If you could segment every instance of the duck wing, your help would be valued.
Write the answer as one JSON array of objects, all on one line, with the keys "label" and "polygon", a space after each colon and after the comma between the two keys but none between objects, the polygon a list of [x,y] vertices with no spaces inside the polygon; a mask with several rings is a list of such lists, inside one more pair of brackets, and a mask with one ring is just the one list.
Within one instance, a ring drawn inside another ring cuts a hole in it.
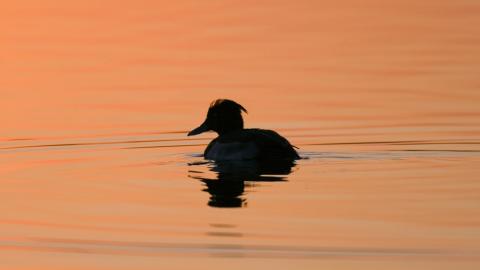
[{"label": "duck wing", "polygon": [[252,133],[254,140],[260,151],[260,159],[287,159],[292,160],[300,158],[298,154],[292,145],[287,139],[280,135],[276,132],[272,130],[256,129],[248,129],[247,132]]},{"label": "duck wing", "polygon": [[265,160],[294,160],[300,158],[298,154],[288,140],[274,131],[262,129],[243,129],[243,130],[225,135],[217,138],[218,141],[225,142],[234,142],[254,143],[258,151],[258,159]]}]

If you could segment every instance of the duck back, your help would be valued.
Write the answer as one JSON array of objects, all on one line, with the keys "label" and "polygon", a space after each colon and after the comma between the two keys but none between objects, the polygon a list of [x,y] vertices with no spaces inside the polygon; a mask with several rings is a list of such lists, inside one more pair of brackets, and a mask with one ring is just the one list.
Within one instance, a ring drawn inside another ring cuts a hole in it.
[{"label": "duck back", "polygon": [[243,129],[231,132],[220,136],[213,140],[207,147],[204,153],[205,158],[215,160],[242,160],[255,159],[267,161],[272,160],[292,160],[299,159],[299,156],[291,144],[283,137],[276,132],[271,130],[257,129]]}]

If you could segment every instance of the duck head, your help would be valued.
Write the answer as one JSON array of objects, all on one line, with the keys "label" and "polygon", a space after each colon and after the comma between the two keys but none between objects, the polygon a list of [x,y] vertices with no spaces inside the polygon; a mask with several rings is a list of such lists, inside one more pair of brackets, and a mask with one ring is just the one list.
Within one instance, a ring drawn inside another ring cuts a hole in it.
[{"label": "duck head", "polygon": [[207,131],[214,131],[220,135],[228,133],[232,131],[243,129],[244,126],[241,111],[247,113],[247,111],[244,107],[237,103],[231,100],[225,99],[218,99],[211,103],[208,111],[206,120],[198,127],[188,133],[188,137],[189,136],[197,135]]}]

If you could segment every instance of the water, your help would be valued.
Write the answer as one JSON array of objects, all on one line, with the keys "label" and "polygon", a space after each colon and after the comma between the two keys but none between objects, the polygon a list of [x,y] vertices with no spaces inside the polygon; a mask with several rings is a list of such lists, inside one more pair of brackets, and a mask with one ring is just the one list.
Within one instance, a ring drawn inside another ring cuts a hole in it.
[{"label": "water", "polygon": [[[474,269],[480,266],[480,108],[479,4],[474,1],[347,1],[338,3],[319,1],[218,1],[203,3],[196,1],[138,1],[125,4],[109,1],[68,3],[60,1],[26,1],[4,4],[1,11],[0,122],[0,196],[0,269],[163,269],[259,268],[267,265],[280,269]],[[278,171],[261,173],[253,166],[216,164],[203,160],[201,153],[214,134],[186,137],[187,132],[202,122],[210,101],[224,97],[234,99],[248,109],[245,126],[275,129],[297,146],[303,159]]]}]

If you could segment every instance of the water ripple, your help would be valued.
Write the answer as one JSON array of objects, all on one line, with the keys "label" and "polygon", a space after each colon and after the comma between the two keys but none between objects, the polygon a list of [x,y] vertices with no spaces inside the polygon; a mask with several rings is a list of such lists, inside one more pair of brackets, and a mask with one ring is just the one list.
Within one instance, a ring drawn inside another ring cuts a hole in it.
[{"label": "water ripple", "polygon": [[253,257],[296,258],[354,257],[442,257],[446,256],[455,257],[463,257],[470,254],[455,253],[445,250],[410,248],[376,248],[364,247],[348,248],[326,247],[292,246],[241,244],[229,244],[207,243],[200,244],[194,243],[174,243],[152,242],[116,241],[106,240],[51,238],[30,238],[19,240],[8,240],[0,241],[0,249],[20,249],[32,251],[71,253],[103,254],[141,256],[182,255],[187,254],[192,255],[231,256]]}]

